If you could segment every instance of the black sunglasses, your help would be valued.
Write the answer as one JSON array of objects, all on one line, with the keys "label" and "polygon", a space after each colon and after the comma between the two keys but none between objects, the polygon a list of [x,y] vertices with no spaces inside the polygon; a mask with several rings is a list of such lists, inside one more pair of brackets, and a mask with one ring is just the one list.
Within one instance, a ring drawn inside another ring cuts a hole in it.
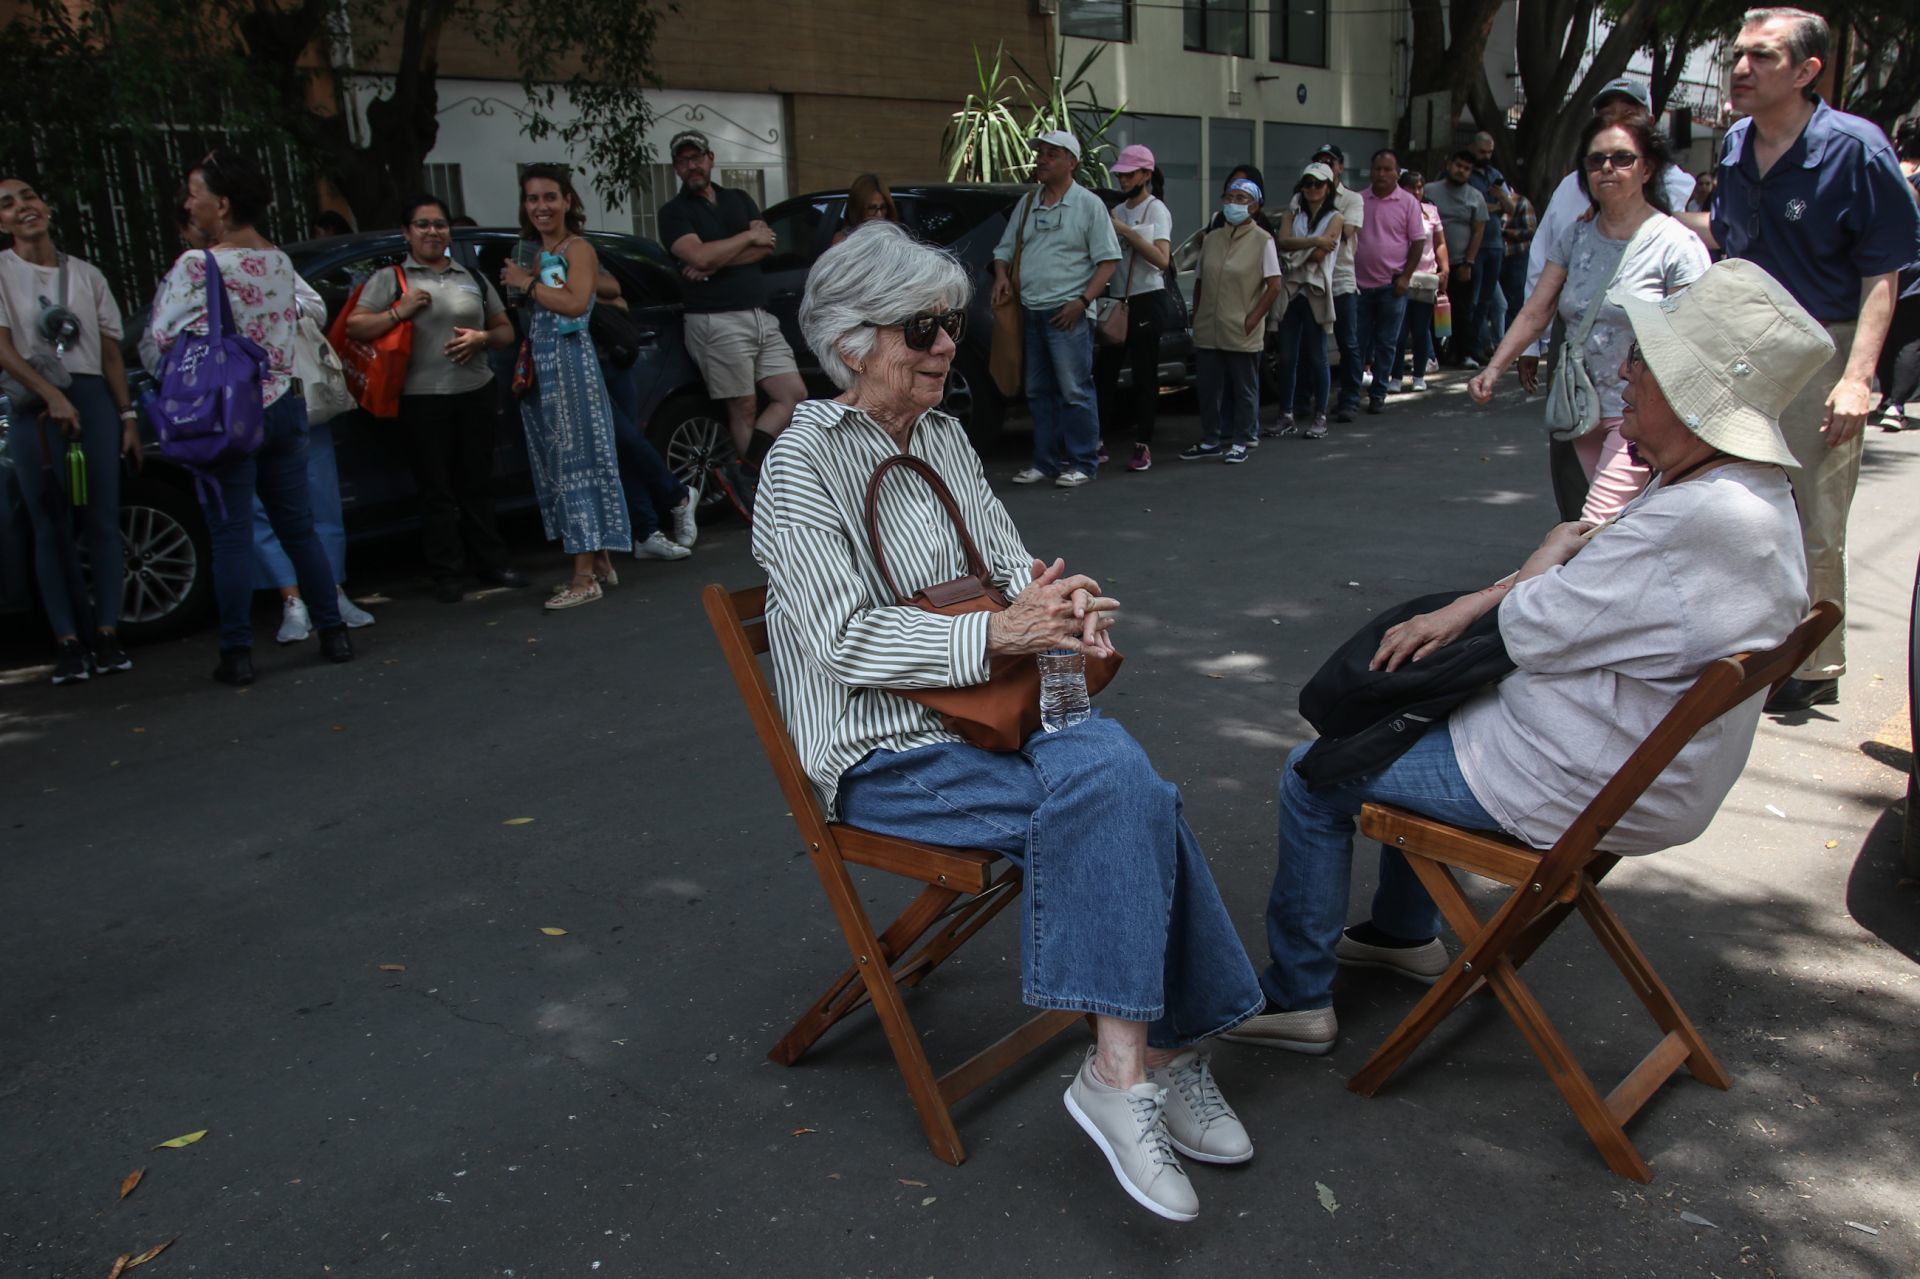
[{"label": "black sunglasses", "polygon": [[905,343],[910,349],[923,352],[931,349],[937,340],[937,333],[943,329],[956,345],[962,340],[966,327],[966,314],[963,310],[951,309],[943,311],[922,311],[908,317],[903,321],[891,325],[868,322],[864,326],[878,328],[897,327],[901,329]]},{"label": "black sunglasses", "polygon": [[1637,153],[1623,149],[1611,152],[1588,152],[1584,158],[1585,168],[1590,172],[1598,172],[1609,165],[1617,171],[1623,172],[1633,167],[1641,158]]}]

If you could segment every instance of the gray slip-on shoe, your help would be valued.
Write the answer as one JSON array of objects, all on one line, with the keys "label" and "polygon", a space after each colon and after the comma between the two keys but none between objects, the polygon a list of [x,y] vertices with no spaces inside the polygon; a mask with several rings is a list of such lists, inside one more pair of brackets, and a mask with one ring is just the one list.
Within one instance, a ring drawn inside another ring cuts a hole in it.
[{"label": "gray slip-on shoe", "polygon": [[1450,957],[1438,937],[1416,947],[1385,947],[1357,941],[1344,931],[1335,948],[1335,954],[1340,963],[1348,967],[1381,969],[1393,972],[1425,985],[1433,985],[1444,975],[1450,963]]},{"label": "gray slip-on shoe", "polygon": [[1331,1051],[1338,1038],[1337,1019],[1331,1007],[1315,1009],[1275,1012],[1254,1016],[1233,1029],[1222,1034],[1221,1038],[1234,1042],[1281,1049],[1311,1055],[1321,1055]]},{"label": "gray slip-on shoe", "polygon": [[1067,1111],[1103,1152],[1123,1189],[1140,1205],[1171,1221],[1192,1221],[1198,1214],[1198,1199],[1169,1142],[1163,1116],[1165,1089],[1149,1081],[1122,1090],[1107,1086],[1093,1076],[1092,1064],[1096,1050],[1090,1048],[1076,1077],[1063,1096]]}]

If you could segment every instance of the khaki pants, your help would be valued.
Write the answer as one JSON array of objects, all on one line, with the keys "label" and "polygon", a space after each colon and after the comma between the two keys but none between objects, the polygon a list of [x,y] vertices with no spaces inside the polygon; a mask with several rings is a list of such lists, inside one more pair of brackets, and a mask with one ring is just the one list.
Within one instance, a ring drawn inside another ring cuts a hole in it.
[{"label": "khaki pants", "polygon": [[[1806,553],[1810,602],[1830,600],[1846,608],[1846,542],[1848,518],[1857,483],[1864,444],[1864,431],[1840,447],[1829,448],[1820,428],[1825,415],[1825,402],[1846,367],[1855,328],[1852,322],[1825,325],[1837,348],[1834,357],[1811,379],[1781,417],[1782,434],[1800,466],[1790,472]],[[1845,617],[1842,622],[1794,675],[1804,679],[1830,679],[1845,674]]]}]

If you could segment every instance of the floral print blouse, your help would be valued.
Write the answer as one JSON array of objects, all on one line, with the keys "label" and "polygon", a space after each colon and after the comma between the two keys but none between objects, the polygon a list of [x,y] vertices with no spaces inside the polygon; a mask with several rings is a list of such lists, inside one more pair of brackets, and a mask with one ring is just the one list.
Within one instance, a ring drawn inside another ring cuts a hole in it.
[{"label": "floral print blouse", "polygon": [[[265,405],[274,404],[289,389],[295,366],[295,349],[301,282],[286,254],[277,248],[259,249],[216,246],[213,250],[236,331],[260,345],[270,356],[263,388]],[[204,252],[192,249],[179,257],[161,286],[152,321],[152,334],[161,353],[169,352],[182,335],[207,333],[206,269]]]}]

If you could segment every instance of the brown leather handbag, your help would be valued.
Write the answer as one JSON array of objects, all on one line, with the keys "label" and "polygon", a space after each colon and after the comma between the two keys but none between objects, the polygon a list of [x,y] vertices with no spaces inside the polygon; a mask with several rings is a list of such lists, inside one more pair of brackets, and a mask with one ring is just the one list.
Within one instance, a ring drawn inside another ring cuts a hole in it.
[{"label": "brown leather handbag", "polygon": [[[864,511],[866,531],[880,576],[898,605],[919,608],[942,616],[1005,611],[1010,601],[993,583],[988,567],[972,539],[954,497],[936,470],[921,458],[902,454],[887,458],[876,467],[866,489]],[[936,710],[947,729],[973,745],[990,751],[1015,752],[1040,725],[1040,674],[1033,654],[991,656],[989,677],[984,684],[947,688],[891,688],[884,690]],[[910,597],[902,593],[890,571],[878,529],[878,492],[884,476],[895,467],[907,468],[925,480],[948,515],[965,553],[968,571],[961,577],[924,587]],[[1117,652],[1109,656],[1086,655],[1086,677],[1090,695],[1109,684],[1124,659]]]},{"label": "brown leather handbag", "polygon": [[1020,211],[1013,256],[1009,264],[1008,276],[1011,289],[1008,299],[992,303],[992,330],[989,354],[989,375],[1001,394],[1010,397],[1022,394],[1024,390],[1024,315],[1020,295],[1020,271],[1024,245],[1024,235],[1028,214],[1039,193],[1038,187],[1019,202]]}]

